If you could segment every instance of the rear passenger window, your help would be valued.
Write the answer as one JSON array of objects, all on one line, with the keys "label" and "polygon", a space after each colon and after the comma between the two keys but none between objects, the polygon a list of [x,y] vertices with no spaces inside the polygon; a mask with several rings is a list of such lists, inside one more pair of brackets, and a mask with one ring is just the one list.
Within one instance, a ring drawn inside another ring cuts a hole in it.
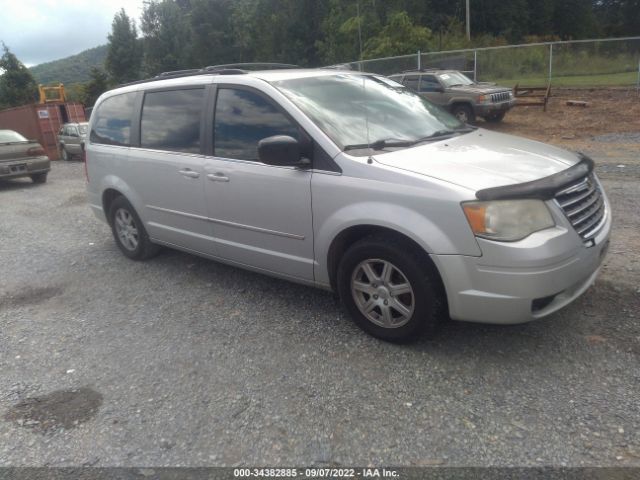
[{"label": "rear passenger window", "polygon": [[404,85],[409,88],[415,91],[418,91],[419,77],[418,75],[406,75],[404,79]]},{"label": "rear passenger window", "polygon": [[191,153],[200,153],[200,131],[201,117],[204,100],[204,88],[164,91],[146,93],[142,110],[141,125],[141,147],[146,148]]},{"label": "rear passenger window", "polygon": [[435,92],[439,90],[441,86],[435,76],[431,75],[423,75],[421,79],[420,88],[420,92]]},{"label": "rear passenger window", "polygon": [[288,135],[300,141],[299,130],[274,104],[256,93],[238,89],[222,88],[218,90],[215,115],[214,134],[215,156],[225,158],[258,161],[258,142],[265,138],[276,135]]},{"label": "rear passenger window", "polygon": [[109,97],[101,103],[93,114],[95,118],[92,125],[92,129],[90,133],[90,141],[93,143],[128,146],[131,140],[131,121],[136,93],[133,92]]}]

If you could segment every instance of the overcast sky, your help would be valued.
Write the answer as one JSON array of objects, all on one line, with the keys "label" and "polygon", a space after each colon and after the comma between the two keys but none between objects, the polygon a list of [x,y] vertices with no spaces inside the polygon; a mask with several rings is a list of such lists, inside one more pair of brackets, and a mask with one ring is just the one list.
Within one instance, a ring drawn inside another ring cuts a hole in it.
[{"label": "overcast sky", "polygon": [[120,8],[124,8],[128,15],[135,19],[138,26],[144,0],[0,0],[0,38],[25,65],[30,66],[66,57],[107,42],[107,36],[111,30],[111,23],[115,14]]}]

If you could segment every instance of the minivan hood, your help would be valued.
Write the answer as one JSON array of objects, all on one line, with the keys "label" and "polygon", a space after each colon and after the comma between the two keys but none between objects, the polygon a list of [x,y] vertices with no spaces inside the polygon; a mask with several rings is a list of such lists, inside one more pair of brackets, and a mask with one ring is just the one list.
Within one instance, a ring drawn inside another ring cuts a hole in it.
[{"label": "minivan hood", "polygon": [[579,159],[576,154],[547,144],[510,135],[479,129],[472,132],[447,139],[410,148],[374,155],[375,160],[385,165],[436,178],[476,191],[482,189],[531,181],[560,172],[577,163]]}]

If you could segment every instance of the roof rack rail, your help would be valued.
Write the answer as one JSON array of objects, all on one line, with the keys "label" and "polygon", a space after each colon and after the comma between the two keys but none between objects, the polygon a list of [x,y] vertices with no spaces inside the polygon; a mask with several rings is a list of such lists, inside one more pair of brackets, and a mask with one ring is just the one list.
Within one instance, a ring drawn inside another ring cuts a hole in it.
[{"label": "roof rack rail", "polygon": [[422,67],[424,68],[416,69],[405,70],[399,73],[423,72],[424,72],[447,70],[445,69],[434,67]]},{"label": "roof rack rail", "polygon": [[241,69],[245,70],[258,69],[286,69],[301,68],[297,65],[282,63],[258,62],[252,63],[235,63],[218,65],[208,66],[202,69],[208,71],[214,71],[228,69]]},{"label": "roof rack rail", "polygon": [[191,75],[196,74],[202,70],[200,69],[186,69],[184,70],[180,70],[163,72],[157,75],[156,77],[163,77],[163,78],[176,76],[187,75]]},{"label": "roof rack rail", "polygon": [[162,80],[199,75],[223,75],[246,74],[251,69],[245,67],[263,67],[260,69],[282,69],[301,68],[297,65],[278,63],[237,63],[235,64],[228,64],[208,66],[200,69],[189,69],[163,72],[151,78],[135,81],[119,85],[120,86],[126,86]]}]

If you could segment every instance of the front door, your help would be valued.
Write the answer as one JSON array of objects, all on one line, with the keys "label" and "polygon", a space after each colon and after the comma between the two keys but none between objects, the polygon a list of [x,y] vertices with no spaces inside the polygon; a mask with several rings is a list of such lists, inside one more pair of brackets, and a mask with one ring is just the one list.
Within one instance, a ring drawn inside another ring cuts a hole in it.
[{"label": "front door", "polygon": [[311,207],[311,172],[293,167],[269,166],[258,161],[257,147],[260,140],[275,135],[290,135],[302,142],[303,131],[270,99],[256,90],[239,87],[218,87],[213,126],[213,155],[205,160],[205,194],[212,232],[216,242],[218,255],[233,262],[286,276],[307,280],[313,280],[313,237]]},{"label": "front door", "polygon": [[421,76],[419,91],[421,95],[436,105],[444,106],[448,104],[449,95],[444,92],[444,88],[437,79],[435,75],[426,74]]}]

